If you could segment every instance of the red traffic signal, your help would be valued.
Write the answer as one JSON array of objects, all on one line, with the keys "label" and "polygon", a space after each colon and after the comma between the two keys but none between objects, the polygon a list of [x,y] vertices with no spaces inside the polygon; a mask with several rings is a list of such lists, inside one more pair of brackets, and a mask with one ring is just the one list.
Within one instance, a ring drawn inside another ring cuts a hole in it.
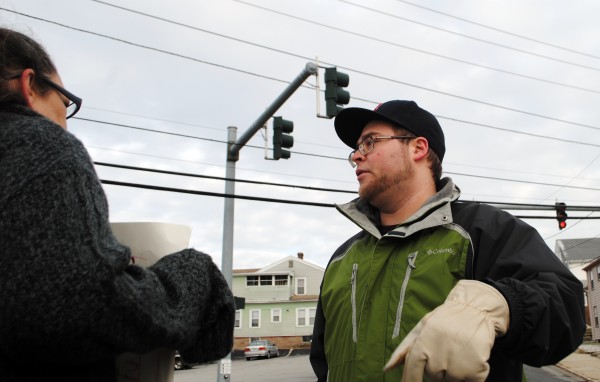
[{"label": "red traffic signal", "polygon": [[568,216],[566,212],[567,207],[565,203],[560,202],[556,202],[558,203],[555,203],[556,217],[558,224],[560,230],[565,229],[567,225],[566,220]]}]

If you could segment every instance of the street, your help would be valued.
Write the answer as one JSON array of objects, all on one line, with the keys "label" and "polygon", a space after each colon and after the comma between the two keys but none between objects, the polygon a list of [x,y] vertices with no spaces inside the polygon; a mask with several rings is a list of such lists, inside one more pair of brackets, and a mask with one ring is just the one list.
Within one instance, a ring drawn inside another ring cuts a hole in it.
[{"label": "street", "polygon": [[[248,361],[237,359],[232,360],[232,373],[229,381],[257,382],[280,381],[287,381],[312,382],[316,381],[310,365],[308,355],[294,356],[255,360]],[[194,366],[192,369],[176,371],[175,374],[174,382],[184,382],[217,381],[217,370],[218,364]]]},{"label": "street", "polygon": [[[312,382],[317,381],[312,371],[307,354],[294,356],[247,361],[237,359],[232,361],[232,373],[229,381],[238,382],[266,382],[285,381]],[[584,382],[585,380],[575,376],[555,366],[550,366],[539,369],[525,366],[528,382]],[[195,366],[191,369],[175,371],[174,382],[194,382],[217,381],[217,364]]]}]

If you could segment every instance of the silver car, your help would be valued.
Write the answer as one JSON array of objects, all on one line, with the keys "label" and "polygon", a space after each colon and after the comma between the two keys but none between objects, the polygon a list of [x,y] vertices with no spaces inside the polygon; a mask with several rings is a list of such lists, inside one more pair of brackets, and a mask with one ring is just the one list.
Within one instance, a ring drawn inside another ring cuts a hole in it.
[{"label": "silver car", "polygon": [[278,346],[267,340],[255,340],[250,343],[245,349],[244,354],[247,361],[253,358],[267,357],[265,358],[278,357],[279,355],[279,351]]}]

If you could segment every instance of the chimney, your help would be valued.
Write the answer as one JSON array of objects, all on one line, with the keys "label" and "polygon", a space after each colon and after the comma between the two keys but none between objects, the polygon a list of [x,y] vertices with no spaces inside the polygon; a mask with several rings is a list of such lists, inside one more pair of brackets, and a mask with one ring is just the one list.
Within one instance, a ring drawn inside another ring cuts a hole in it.
[{"label": "chimney", "polygon": [[304,257],[304,253],[303,252],[299,252],[298,251],[297,256],[300,260],[303,260]]}]

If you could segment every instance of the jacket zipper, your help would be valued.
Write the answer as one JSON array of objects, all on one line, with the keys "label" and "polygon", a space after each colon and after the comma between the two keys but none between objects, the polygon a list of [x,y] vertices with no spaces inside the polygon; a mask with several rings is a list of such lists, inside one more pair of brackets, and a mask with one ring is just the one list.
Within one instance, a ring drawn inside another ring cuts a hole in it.
[{"label": "jacket zipper", "polygon": [[354,263],[353,265],[351,279],[351,294],[352,316],[352,326],[353,332],[352,337],[355,344],[358,340],[357,335],[357,330],[356,297],[356,279],[358,264]]},{"label": "jacket zipper", "polygon": [[408,256],[408,264],[407,268],[401,289],[399,301],[397,311],[396,320],[392,337],[393,338],[397,337],[399,334],[403,308],[404,304],[406,289],[409,280],[413,269],[416,268],[415,262],[418,252],[414,252]]}]

